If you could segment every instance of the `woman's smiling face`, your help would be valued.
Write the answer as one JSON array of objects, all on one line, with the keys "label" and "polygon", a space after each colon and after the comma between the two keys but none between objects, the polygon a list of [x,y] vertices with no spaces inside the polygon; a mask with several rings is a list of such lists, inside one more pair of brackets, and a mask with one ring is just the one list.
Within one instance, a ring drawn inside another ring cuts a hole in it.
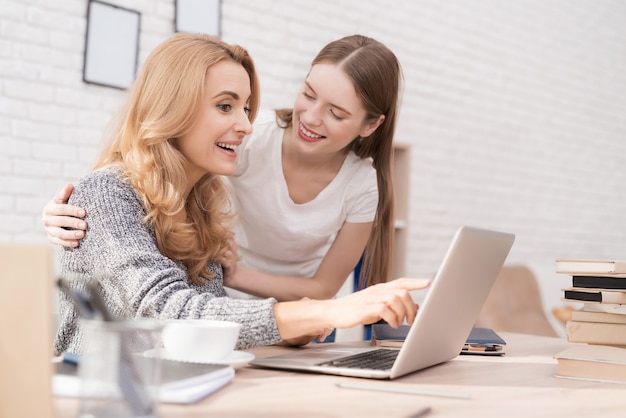
[{"label": "woman's smiling face", "polygon": [[242,143],[243,137],[251,132],[252,128],[248,116],[249,112],[248,105],[251,93],[249,76],[245,70],[240,64],[230,61],[222,61],[212,66],[208,71],[200,104],[196,111],[192,127],[187,133],[178,138],[178,147],[187,160],[187,175],[192,184],[208,172],[221,175],[229,175],[233,173],[236,167],[237,147]]}]

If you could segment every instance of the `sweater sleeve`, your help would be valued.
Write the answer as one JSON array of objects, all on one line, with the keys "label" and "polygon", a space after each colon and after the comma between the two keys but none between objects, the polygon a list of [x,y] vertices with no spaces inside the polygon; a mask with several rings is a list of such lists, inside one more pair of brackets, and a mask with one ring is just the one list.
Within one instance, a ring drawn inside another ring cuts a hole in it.
[{"label": "sweater sleeve", "polygon": [[[97,276],[101,282],[104,297],[113,314],[121,318],[194,319],[213,319],[234,321],[242,325],[237,348],[241,349],[276,343],[280,338],[273,314],[275,299],[247,300],[228,298],[224,290],[221,266],[212,262],[209,267],[217,276],[203,285],[196,285],[189,279],[184,265],[162,255],[158,249],[153,229],[141,221],[146,213],[141,202],[130,185],[119,178],[117,172],[110,170],[99,170],[88,175],[76,185],[69,203],[86,208],[89,229],[78,248],[62,248],[59,258],[59,273],[70,281],[72,286],[82,287],[90,277]],[[61,296],[60,303],[61,324],[55,340],[55,354],[67,351],[78,353],[82,351],[82,336],[77,323],[77,314],[69,300]]]}]

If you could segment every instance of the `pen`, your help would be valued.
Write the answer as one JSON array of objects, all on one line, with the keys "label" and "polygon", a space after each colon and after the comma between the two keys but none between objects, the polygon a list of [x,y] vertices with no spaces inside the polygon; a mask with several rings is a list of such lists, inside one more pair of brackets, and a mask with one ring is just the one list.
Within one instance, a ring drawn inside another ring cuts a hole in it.
[{"label": "pen", "polygon": [[87,283],[87,287],[90,293],[90,300],[93,306],[97,312],[101,315],[103,320],[109,322],[113,322],[117,320],[117,319],[109,310],[103,297],[99,279],[95,278],[91,278]]},{"label": "pen", "polygon": [[407,417],[408,418],[420,418],[425,416],[429,414],[432,410],[430,406],[427,406],[412,414]]},{"label": "pen", "polygon": [[[128,348],[128,335],[122,333],[120,336],[120,355],[118,369],[118,383],[133,412],[138,416],[145,417],[152,417],[154,412],[154,408],[149,394],[144,387],[134,367],[131,354]],[[90,292],[90,300],[93,306],[105,322],[114,322],[118,320],[109,310],[103,297],[99,279],[95,278],[91,278],[87,283],[87,287]]]},{"label": "pen", "polygon": [[465,344],[463,349],[469,351],[475,351],[488,352],[499,351],[503,348],[501,346],[489,344]]},{"label": "pen", "polygon": [[471,399],[470,394],[462,392],[435,391],[419,389],[412,387],[404,387],[396,385],[393,386],[385,385],[361,384],[357,383],[341,382],[336,385],[341,388],[354,389],[377,391],[395,393],[411,394],[416,395],[441,397],[461,399]]},{"label": "pen", "polygon": [[63,278],[58,278],[57,283],[58,287],[66,294],[74,305],[80,316],[87,319],[94,319],[97,314],[96,310],[93,305],[88,294],[84,290],[71,288],[67,280]]},{"label": "pen", "polygon": [[[149,394],[142,384],[134,367],[131,354],[127,348],[127,336],[123,332],[120,336],[120,355],[118,367],[118,384],[132,411],[134,416],[151,417],[154,413],[154,408]],[[87,319],[93,320],[99,318],[107,322],[113,322],[118,320],[109,310],[104,300],[98,278],[93,278],[87,281],[86,286],[89,293],[81,289],[73,289],[65,279],[59,278],[57,283],[75,305],[80,315]],[[67,362],[78,361],[78,358],[74,358],[70,355],[64,356],[62,361]]]},{"label": "pen", "polygon": [[78,365],[79,361],[79,355],[72,353],[68,352],[64,352],[62,357],[62,361],[66,363],[77,365]]}]

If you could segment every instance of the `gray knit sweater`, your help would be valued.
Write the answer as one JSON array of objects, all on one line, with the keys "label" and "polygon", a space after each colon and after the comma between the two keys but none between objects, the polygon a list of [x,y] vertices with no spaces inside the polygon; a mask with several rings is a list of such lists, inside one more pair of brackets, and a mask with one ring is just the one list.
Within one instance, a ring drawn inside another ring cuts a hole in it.
[{"label": "gray knit sweater", "polygon": [[[242,349],[276,343],[280,338],[273,314],[275,299],[249,300],[228,298],[223,288],[222,269],[218,263],[212,263],[207,267],[218,275],[203,286],[196,285],[189,279],[183,264],[163,256],[157,248],[154,230],[140,222],[147,212],[131,185],[124,181],[114,169],[101,169],[86,176],[77,184],[69,203],[85,208],[89,228],[78,248],[63,248],[60,253],[59,273],[80,288],[88,278],[97,274],[101,279],[104,297],[113,314],[122,318],[145,317],[163,319],[214,319],[234,321],[242,325],[237,348]],[[82,353],[82,334],[77,322],[77,312],[65,294],[61,293],[60,300],[61,323],[55,339],[54,352],[58,355],[65,351]]]}]

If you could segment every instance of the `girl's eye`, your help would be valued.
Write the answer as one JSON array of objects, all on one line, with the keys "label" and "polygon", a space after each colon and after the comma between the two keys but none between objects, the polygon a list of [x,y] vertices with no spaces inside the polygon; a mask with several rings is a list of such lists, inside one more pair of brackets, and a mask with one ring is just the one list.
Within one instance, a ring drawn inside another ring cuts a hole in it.
[{"label": "girl's eye", "polygon": [[304,97],[310,100],[314,100],[314,97],[306,92],[305,90],[302,94],[304,95]]},{"label": "girl's eye", "polygon": [[244,107],[244,113],[245,111],[246,115],[250,115],[251,111],[252,110],[248,107]]},{"label": "girl's eye", "polygon": [[232,107],[230,104],[220,104],[217,106],[221,111],[226,112],[230,111]]},{"label": "girl's eye", "polygon": [[340,116],[335,113],[333,109],[330,109],[330,112],[333,117],[338,120],[343,120],[343,117]]}]

